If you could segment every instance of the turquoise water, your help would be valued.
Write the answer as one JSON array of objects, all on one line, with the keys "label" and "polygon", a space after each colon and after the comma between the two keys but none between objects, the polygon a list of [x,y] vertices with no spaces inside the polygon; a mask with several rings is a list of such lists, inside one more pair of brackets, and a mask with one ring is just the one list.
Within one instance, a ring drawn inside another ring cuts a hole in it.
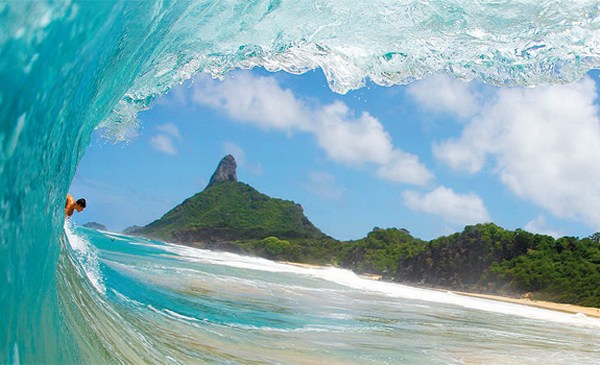
[{"label": "turquoise water", "polygon": [[[221,78],[234,68],[260,67],[297,73],[317,68],[323,70],[333,91],[342,92],[363,86],[367,80],[382,85],[407,83],[433,73],[446,72],[463,79],[477,78],[498,85],[530,85],[573,81],[600,65],[600,8],[596,1],[559,2],[551,1],[438,1],[432,4],[420,1],[226,1],[164,1],[147,2],[1,1],[0,7],[0,264],[0,363],[186,362],[196,356],[209,362],[250,362],[250,351],[258,362],[274,361],[272,355],[298,356],[305,364],[332,356],[339,362],[363,362],[359,350],[377,346],[383,334],[360,338],[353,332],[331,335],[327,351],[317,350],[323,338],[291,331],[250,336],[244,326],[228,338],[204,323],[231,323],[228,310],[212,308],[211,296],[204,302],[169,294],[171,287],[139,298],[124,296],[143,304],[119,304],[116,292],[127,280],[142,293],[149,289],[142,279],[127,278],[122,267],[90,254],[70,253],[61,212],[71,180],[95,128],[102,127],[108,137],[124,141],[136,124],[136,114],[172,86],[202,71]],[[266,312],[250,297],[236,315],[250,317],[254,327],[296,326],[307,321],[274,310]],[[152,300],[178,303],[187,310],[168,309],[183,315],[196,313],[189,307],[215,310],[209,322],[176,324],[163,320],[162,308]],[[445,344],[466,335],[469,348],[486,344],[457,330],[444,338],[430,337],[441,353],[452,352]],[[195,344],[199,343],[186,329],[202,327],[204,347],[173,345],[160,328]],[[97,275],[81,268],[99,259]],[[423,344],[413,343],[406,356],[419,352]],[[563,351],[580,359],[588,350]],[[456,327],[441,320],[440,333]],[[133,252],[143,265],[149,253]],[[385,362],[385,349],[372,362]],[[266,343],[277,344],[281,351],[267,349]],[[315,326],[327,326],[327,319],[318,319]],[[298,336],[301,346],[291,345],[293,336]],[[167,261],[167,270],[182,260]],[[226,303],[244,299],[236,297],[222,300]],[[156,308],[154,315],[140,308]],[[232,346],[247,354],[228,351]],[[93,236],[91,246],[100,245]],[[462,362],[484,362],[476,358]],[[294,364],[295,358],[280,361]],[[334,344],[333,337],[342,337]]]},{"label": "turquoise water", "polygon": [[[67,280],[89,289],[77,297],[80,302],[75,309],[87,309],[78,320],[92,324],[95,331],[95,349],[111,349],[102,355],[101,362],[130,362],[246,364],[250,363],[317,364],[536,364],[597,364],[600,360],[597,338],[600,320],[516,305],[460,296],[452,293],[420,289],[361,278],[349,271],[333,268],[306,268],[227,253],[214,252],[81,228],[67,227],[68,249],[77,273]],[[76,287],[70,287],[68,293],[77,293]]]}]

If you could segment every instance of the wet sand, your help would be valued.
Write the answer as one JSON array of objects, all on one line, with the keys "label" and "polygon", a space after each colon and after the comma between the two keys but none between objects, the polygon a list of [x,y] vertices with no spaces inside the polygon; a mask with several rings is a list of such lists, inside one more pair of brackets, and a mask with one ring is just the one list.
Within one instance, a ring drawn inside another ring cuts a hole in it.
[{"label": "wet sand", "polygon": [[[518,304],[558,311],[575,314],[580,313],[590,317],[600,318],[600,308],[589,307],[544,301],[534,300],[526,298],[515,298],[496,295],[463,292],[437,288],[432,290],[449,291],[459,295],[474,297]],[[323,266],[291,262],[279,262],[281,263],[306,268],[311,268],[316,269],[328,267],[329,266]],[[360,274],[359,276],[366,279],[377,280],[381,280],[381,275],[369,274]]]},{"label": "wet sand", "polygon": [[285,261],[276,261],[281,264],[282,264],[295,266],[304,268],[315,269],[320,269],[330,267],[334,267],[332,266],[325,266],[310,264],[293,262]]},{"label": "wet sand", "polygon": [[526,298],[514,298],[495,295],[484,294],[480,294],[464,292],[452,291],[454,293],[460,295],[481,298],[524,305],[575,314],[580,313],[590,317],[600,318],[600,308],[586,307],[575,305],[543,301],[533,300]]}]

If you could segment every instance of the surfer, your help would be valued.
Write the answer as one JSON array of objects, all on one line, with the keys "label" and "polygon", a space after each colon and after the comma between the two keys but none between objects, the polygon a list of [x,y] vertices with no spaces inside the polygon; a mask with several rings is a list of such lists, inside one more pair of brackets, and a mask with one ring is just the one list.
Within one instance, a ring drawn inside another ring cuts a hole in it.
[{"label": "surfer", "polygon": [[67,194],[65,210],[65,216],[68,217],[73,216],[71,215],[75,212],[73,211],[76,210],[80,213],[86,206],[86,200],[83,198],[76,200],[69,194]]}]

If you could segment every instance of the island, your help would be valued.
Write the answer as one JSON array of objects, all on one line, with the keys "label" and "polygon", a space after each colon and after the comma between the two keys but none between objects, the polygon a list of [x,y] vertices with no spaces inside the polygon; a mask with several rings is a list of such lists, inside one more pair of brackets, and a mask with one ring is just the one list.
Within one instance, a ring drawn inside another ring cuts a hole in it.
[{"label": "island", "polygon": [[126,233],[195,247],[234,252],[282,261],[322,265],[332,265],[386,280],[425,287],[473,293],[509,296],[600,308],[600,232],[584,238],[570,237],[554,238],[550,236],[531,233],[521,229],[510,231],[489,222],[465,227],[463,231],[426,241],[412,236],[408,230],[400,228],[375,228],[362,239],[350,241],[340,241],[328,236],[315,227],[304,214],[301,205],[294,202],[270,197],[237,180],[236,162],[233,156],[227,155],[220,162],[208,185],[204,190],[185,200],[158,219],[143,227],[130,227]]},{"label": "island", "polygon": [[88,222],[84,224],[83,223],[83,227],[89,228],[97,230],[106,231],[108,230],[106,226],[100,223],[94,222]]}]

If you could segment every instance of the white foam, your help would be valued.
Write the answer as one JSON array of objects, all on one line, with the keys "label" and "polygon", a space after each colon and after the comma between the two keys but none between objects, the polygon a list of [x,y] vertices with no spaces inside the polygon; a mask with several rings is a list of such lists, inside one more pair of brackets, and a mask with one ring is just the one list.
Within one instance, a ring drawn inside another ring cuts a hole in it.
[{"label": "white foam", "polygon": [[18,343],[17,345],[16,341],[13,345],[13,350],[12,363],[13,365],[17,365],[20,364]]},{"label": "white foam", "polygon": [[67,219],[64,225],[64,230],[67,238],[67,242],[75,255],[74,256],[88,279],[97,291],[103,295],[107,292],[103,282],[100,269],[97,250],[88,242],[86,238],[79,236],[75,233],[74,224]]},{"label": "white foam", "polygon": [[600,319],[574,314],[565,313],[518,304],[460,295],[450,291],[446,292],[420,288],[389,282],[372,280],[363,278],[348,270],[330,267],[306,268],[294,265],[276,262],[265,259],[238,255],[232,253],[218,252],[171,244],[161,248],[178,255],[182,259],[196,262],[262,271],[273,272],[292,273],[315,277],[357,290],[380,294],[393,298],[403,298],[445,304],[450,304],[466,308],[559,323],[588,327],[600,328]]},{"label": "white foam", "polygon": [[110,290],[119,298],[123,301],[129,303],[142,307],[143,305],[142,303],[128,297],[124,295],[115,289],[113,288]]},{"label": "white foam", "polygon": [[452,292],[446,292],[412,287],[395,283],[369,280],[347,274],[343,275],[338,275],[334,274],[330,277],[323,278],[355,289],[380,293],[390,297],[411,299],[439,303],[456,305],[461,307],[478,310],[547,321],[589,327],[600,328],[600,321],[599,319],[582,316],[517,304],[497,301],[487,299],[463,296]]},{"label": "white foam", "polygon": [[276,262],[261,258],[240,255],[232,253],[213,251],[184,246],[173,244],[168,244],[161,248],[167,251],[178,255],[182,259],[190,261],[239,268],[261,271],[274,272],[282,272],[302,274],[306,274],[312,271],[320,271],[324,268],[303,268],[298,266]]},{"label": "white foam", "polygon": [[198,321],[198,319],[191,317],[183,315],[168,309],[164,309],[164,312],[171,316],[181,320],[188,321]]}]

